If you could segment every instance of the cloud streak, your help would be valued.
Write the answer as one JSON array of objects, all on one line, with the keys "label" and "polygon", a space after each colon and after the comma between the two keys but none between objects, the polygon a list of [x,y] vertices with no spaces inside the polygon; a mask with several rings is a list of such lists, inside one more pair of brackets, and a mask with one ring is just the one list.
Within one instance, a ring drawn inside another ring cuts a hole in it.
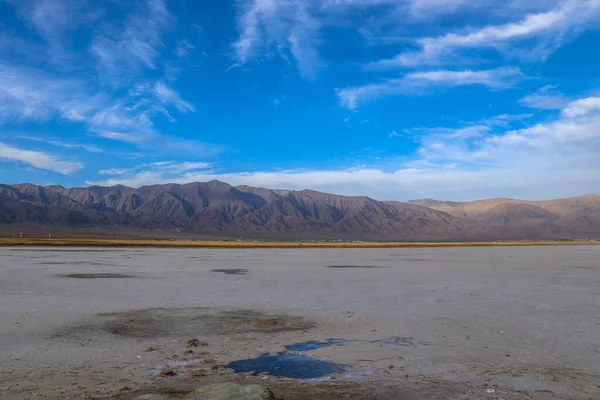
[{"label": "cloud streak", "polygon": [[362,86],[338,89],[337,93],[343,106],[353,110],[365,103],[379,98],[402,94],[418,94],[427,93],[426,89],[435,88],[480,85],[495,89],[504,89],[509,88],[523,76],[520,69],[506,67],[496,69],[475,71],[471,70],[455,71],[444,70],[410,73],[401,78],[387,80],[382,83],[372,84]]},{"label": "cloud streak", "polygon": [[67,175],[83,168],[83,164],[73,161],[62,160],[57,156],[43,152],[20,149],[0,142],[0,160],[14,161],[26,164],[37,168],[56,172]]},{"label": "cloud streak", "polygon": [[42,138],[30,136],[24,136],[20,135],[15,138],[21,139],[39,142],[47,143],[53,146],[74,149],[82,149],[88,152],[95,153],[100,153],[104,151],[100,148],[92,145],[88,145],[72,143],[67,143],[62,141],[56,140],[47,140]]},{"label": "cloud streak", "polygon": [[113,27],[108,34],[104,33],[94,37],[89,51],[97,60],[97,68],[101,76],[107,84],[118,87],[127,84],[138,73],[144,68],[152,70],[157,69],[163,46],[162,35],[169,26],[172,18],[164,0],[148,0],[145,10],[135,13],[120,30]]},{"label": "cloud streak", "polygon": [[[542,50],[552,50],[568,37],[568,34],[580,31],[586,26],[594,22],[600,13],[600,0],[567,0],[562,2],[554,9],[548,11],[528,15],[519,21],[500,25],[491,25],[465,33],[449,33],[443,36],[422,38],[417,40],[418,50],[401,53],[394,58],[381,60],[370,63],[367,67],[371,69],[390,69],[428,65],[440,65],[464,61],[457,51],[469,49],[484,48],[490,48],[502,50],[516,41],[532,38],[545,38],[555,43],[550,46],[543,46]],[[542,51],[541,55],[543,59],[546,54]],[[532,55],[531,51],[523,54]]]}]

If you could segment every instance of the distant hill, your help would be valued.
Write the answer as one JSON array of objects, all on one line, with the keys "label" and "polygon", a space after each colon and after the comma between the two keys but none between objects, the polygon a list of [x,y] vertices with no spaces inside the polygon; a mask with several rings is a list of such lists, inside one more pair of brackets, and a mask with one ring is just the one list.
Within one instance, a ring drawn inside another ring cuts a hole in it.
[{"label": "distant hill", "polygon": [[246,186],[233,187],[218,180],[202,183],[151,185],[136,189],[124,186],[75,188],[66,189],[60,186],[39,186],[30,184],[0,185],[0,228],[4,231],[18,230],[23,227],[42,232],[52,229],[83,233],[146,232],[157,236],[180,232],[206,237],[226,238],[293,239],[395,240],[400,241],[435,240],[558,239],[600,237],[600,195],[588,195],[575,198],[538,202],[507,199],[494,199],[469,202],[449,202],[433,200],[417,200],[406,203],[390,201],[377,201],[368,197],[349,197],[307,190],[298,191],[276,190]]},{"label": "distant hill", "polygon": [[456,217],[470,220],[485,224],[488,229],[499,237],[514,238],[571,238],[600,237],[600,195],[589,194],[584,196],[563,199],[543,201],[529,201],[510,199],[490,199],[468,202],[449,202],[427,199],[410,201],[409,203],[428,207],[436,210],[445,212]]}]

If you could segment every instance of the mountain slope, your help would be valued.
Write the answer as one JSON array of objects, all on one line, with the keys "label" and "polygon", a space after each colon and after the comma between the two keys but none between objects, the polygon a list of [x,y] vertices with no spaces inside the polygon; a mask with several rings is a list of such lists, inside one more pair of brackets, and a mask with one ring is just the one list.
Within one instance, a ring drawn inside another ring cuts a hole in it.
[{"label": "mountain slope", "polygon": [[136,189],[124,186],[76,188],[64,188],[60,186],[40,186],[28,184],[0,185],[0,229],[10,231],[26,225],[42,230],[50,226],[68,230],[104,232],[147,231],[158,235],[170,232],[187,232],[191,235],[238,238],[295,239],[430,240],[546,239],[553,238],[600,237],[600,196],[590,195],[577,198],[540,202],[523,201],[508,199],[495,199],[464,203],[421,200],[405,203],[392,201],[384,202],[361,196],[341,196],[309,190],[298,191],[265,189],[246,186],[233,187],[218,180],[202,183],[151,185]]},{"label": "mountain slope", "polygon": [[596,237],[600,236],[600,195],[589,194],[584,196],[563,199],[543,201],[530,201],[511,199],[491,199],[468,202],[446,202],[428,199],[411,201],[408,203],[426,206],[459,217],[479,221],[501,236],[512,237],[533,238],[543,237],[554,238],[560,237],[569,238]]}]

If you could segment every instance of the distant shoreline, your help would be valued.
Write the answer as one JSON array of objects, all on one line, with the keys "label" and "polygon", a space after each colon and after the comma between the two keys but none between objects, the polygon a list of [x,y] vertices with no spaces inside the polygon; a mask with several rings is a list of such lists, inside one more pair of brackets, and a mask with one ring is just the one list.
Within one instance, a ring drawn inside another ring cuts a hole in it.
[{"label": "distant shoreline", "polygon": [[516,241],[474,242],[340,242],[300,241],[296,242],[290,241],[241,241],[197,240],[169,240],[159,239],[155,240],[141,239],[94,239],[72,238],[59,239],[47,238],[0,238],[0,247],[32,247],[36,246],[57,247],[86,247],[119,248],[151,247],[160,248],[237,248],[241,249],[246,248],[330,248],[425,248],[448,247],[497,247],[583,245],[600,245],[600,240],[563,240]]}]

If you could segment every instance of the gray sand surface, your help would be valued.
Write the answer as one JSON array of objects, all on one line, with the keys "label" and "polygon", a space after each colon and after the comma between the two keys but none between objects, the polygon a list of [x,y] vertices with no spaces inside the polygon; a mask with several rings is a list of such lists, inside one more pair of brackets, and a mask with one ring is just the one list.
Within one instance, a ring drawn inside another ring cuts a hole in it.
[{"label": "gray sand surface", "polygon": [[[212,382],[235,381],[269,385],[280,399],[486,398],[495,399],[600,399],[600,246],[561,246],[556,247],[383,249],[108,249],[0,248],[0,399],[132,398],[135,394],[162,391],[181,392]],[[289,344],[334,338],[356,341],[311,351],[312,355],[348,366],[347,370],[325,378],[307,381],[235,373],[222,367],[232,361],[280,352]],[[394,337],[414,338],[399,345],[384,341]],[[163,369],[172,369],[176,375],[164,377],[158,375]],[[195,337],[201,344],[188,348],[186,343]]]}]

